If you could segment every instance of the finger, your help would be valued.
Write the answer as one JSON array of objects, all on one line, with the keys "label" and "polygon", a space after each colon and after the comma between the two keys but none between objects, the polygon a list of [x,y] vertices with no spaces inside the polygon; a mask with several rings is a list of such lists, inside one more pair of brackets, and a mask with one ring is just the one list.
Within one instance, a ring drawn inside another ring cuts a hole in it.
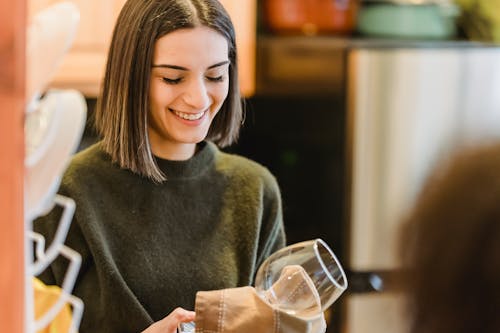
[{"label": "finger", "polygon": [[165,332],[176,332],[178,325],[182,322],[189,322],[195,320],[195,312],[186,310],[181,307],[177,308],[162,320],[162,326]]},{"label": "finger", "polygon": [[175,320],[177,320],[179,322],[185,322],[194,321],[195,319],[195,312],[186,310],[180,307],[179,307],[175,309],[171,314]]}]

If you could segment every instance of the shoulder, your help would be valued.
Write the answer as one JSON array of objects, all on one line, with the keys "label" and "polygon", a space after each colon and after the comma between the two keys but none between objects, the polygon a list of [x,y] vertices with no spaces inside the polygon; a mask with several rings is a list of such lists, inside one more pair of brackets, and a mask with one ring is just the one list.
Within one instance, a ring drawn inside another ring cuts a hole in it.
[{"label": "shoulder", "polygon": [[109,177],[110,169],[117,168],[117,166],[114,166],[109,155],[102,149],[100,144],[97,143],[81,151],[74,155],[69,165],[64,174],[62,182],[62,187],[80,187],[86,184],[90,185],[96,181]]},{"label": "shoulder", "polygon": [[96,143],[81,151],[74,155],[66,171],[66,174],[73,174],[77,172],[86,171],[90,171],[101,167],[110,163],[109,155],[104,152],[101,147],[100,143]]}]

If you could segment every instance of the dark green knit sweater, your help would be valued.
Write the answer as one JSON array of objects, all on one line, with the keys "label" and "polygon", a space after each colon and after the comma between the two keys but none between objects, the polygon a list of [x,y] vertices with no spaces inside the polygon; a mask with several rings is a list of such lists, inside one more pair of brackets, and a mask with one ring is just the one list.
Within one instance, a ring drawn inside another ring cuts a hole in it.
[{"label": "dark green knit sweater", "polygon": [[[60,193],[74,199],[77,205],[74,219],[65,244],[82,254],[83,263],[73,293],[86,303],[80,333],[137,333],[168,314],[177,306],[193,310],[196,292],[250,285],[258,267],[265,258],[285,244],[279,189],[275,178],[262,166],[245,158],[221,152],[213,143],[203,142],[195,156],[186,161],[171,161],[156,159],[168,180],[162,184],[156,184],[112,163],[109,156],[97,144],[76,155],[63,178]],[[65,260],[58,258],[40,278],[46,283],[61,285],[67,268]],[[61,212],[55,209],[48,216],[36,220],[34,228],[51,240]]]}]

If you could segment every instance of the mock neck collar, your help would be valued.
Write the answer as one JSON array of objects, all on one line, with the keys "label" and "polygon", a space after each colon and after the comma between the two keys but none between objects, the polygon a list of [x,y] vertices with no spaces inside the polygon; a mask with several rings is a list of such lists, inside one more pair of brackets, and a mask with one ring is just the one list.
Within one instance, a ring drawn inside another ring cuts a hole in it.
[{"label": "mock neck collar", "polygon": [[179,161],[168,160],[155,156],[155,160],[161,171],[165,174],[167,181],[171,180],[189,178],[194,178],[203,174],[212,166],[217,148],[213,143],[206,141],[197,144],[197,149],[194,155],[190,159]]}]

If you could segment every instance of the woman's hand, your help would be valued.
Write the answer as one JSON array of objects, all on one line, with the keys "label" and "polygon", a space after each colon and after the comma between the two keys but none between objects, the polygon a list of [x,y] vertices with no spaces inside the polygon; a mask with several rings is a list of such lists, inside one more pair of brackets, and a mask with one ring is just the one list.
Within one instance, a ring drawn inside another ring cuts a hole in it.
[{"label": "woman's hand", "polygon": [[167,316],[161,320],[154,323],[141,333],[176,333],[177,328],[180,323],[194,321],[195,319],[195,312],[186,310],[182,308],[178,307]]}]

